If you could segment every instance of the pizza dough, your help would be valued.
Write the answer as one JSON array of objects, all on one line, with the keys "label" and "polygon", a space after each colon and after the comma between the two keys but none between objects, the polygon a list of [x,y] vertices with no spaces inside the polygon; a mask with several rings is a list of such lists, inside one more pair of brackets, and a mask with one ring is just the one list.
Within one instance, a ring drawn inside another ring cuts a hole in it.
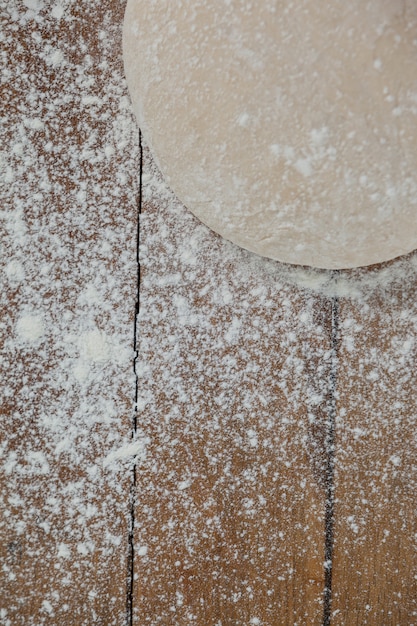
[{"label": "pizza dough", "polygon": [[137,120],[166,180],[181,201],[209,227],[231,241],[258,254],[289,263],[333,269],[370,265],[391,259],[417,248],[417,3],[410,0],[333,0],[270,1],[214,0],[210,2],[191,0],[129,0],[125,17],[124,38],[125,70]]}]

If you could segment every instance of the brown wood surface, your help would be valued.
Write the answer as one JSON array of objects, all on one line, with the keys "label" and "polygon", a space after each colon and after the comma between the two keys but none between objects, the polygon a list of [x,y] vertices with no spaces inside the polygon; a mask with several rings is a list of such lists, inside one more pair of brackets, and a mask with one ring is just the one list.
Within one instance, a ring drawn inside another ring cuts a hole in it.
[{"label": "brown wood surface", "polygon": [[[86,0],[50,5],[12,0],[1,8],[4,38],[2,102],[7,116],[3,144],[1,227],[2,253],[1,328],[2,336],[0,582],[0,623],[7,625],[175,625],[228,626],[334,625],[411,626],[417,623],[415,350],[417,286],[415,279],[360,296],[335,299],[283,282],[273,263],[266,263],[213,235],[168,194],[145,149],[142,184],[140,312],[136,332],[138,390],[135,433],[147,451],[137,459],[134,509],[131,500],[132,475],[130,462],[103,467],[105,456],[131,440],[135,385],[131,354],[120,351],[115,357],[79,362],[85,348],[78,338],[123,336],[133,344],[136,291],[136,212],[139,199],[139,136],[132,118],[123,77],[120,40],[124,3],[107,0],[96,5]],[[37,338],[24,329],[28,320],[41,319],[44,327]],[[325,570],[325,558],[330,557],[332,568]]]},{"label": "brown wood surface", "polygon": [[[135,608],[137,624],[321,624],[323,619],[325,499],[326,468],[325,433],[329,405],[331,353],[331,301],[283,285],[260,266],[252,266],[253,257],[222,240],[200,224],[182,206],[152,195],[145,201],[141,219],[142,250],[140,312],[138,329],[139,397],[138,428],[149,442],[147,459],[138,469],[135,520],[136,562]],[[145,160],[144,179],[148,178],[149,161]]]},{"label": "brown wood surface", "polygon": [[338,380],[338,403],[336,435],[335,547],[334,552],[333,597],[334,625],[417,625],[417,489],[416,474],[417,452],[416,425],[417,420],[416,369],[417,281],[415,276],[407,276],[407,281],[359,300],[344,300],[340,302],[341,335]]},{"label": "brown wood surface", "polygon": [[[19,2],[1,2],[2,66],[2,112],[5,117],[2,128],[1,253],[1,411],[0,622],[3,626],[125,624],[128,575],[129,492],[131,476],[129,468],[103,468],[103,458],[129,439],[133,409],[132,332],[136,294],[137,132],[127,106],[127,94],[122,75],[121,46],[122,4],[110,0],[55,3]],[[124,359],[94,356],[94,340],[123,341]],[[126,129],[124,138],[119,131],[124,123]]]}]

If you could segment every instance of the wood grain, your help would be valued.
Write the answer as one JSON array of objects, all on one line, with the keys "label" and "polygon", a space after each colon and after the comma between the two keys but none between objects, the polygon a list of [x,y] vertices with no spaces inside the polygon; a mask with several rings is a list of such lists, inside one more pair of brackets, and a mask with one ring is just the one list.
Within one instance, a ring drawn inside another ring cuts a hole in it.
[{"label": "wood grain", "polygon": [[[329,301],[284,285],[266,271],[250,266],[254,256],[229,244],[204,227],[180,205],[157,190],[146,198],[141,219],[141,282],[138,332],[139,394],[138,429],[148,446],[146,460],[138,467],[135,524],[136,561],[135,618],[137,624],[189,624],[224,625],[321,624],[323,615],[325,478],[326,464],[325,434],[329,397],[331,307]],[[146,159],[143,177],[151,166]]]},{"label": "wood grain", "polygon": [[[136,282],[136,218],[139,162],[138,139],[122,77],[120,42],[123,5],[107,0],[98,8],[85,1],[40,10],[12,1],[2,13],[6,42],[2,99],[7,116],[5,159],[2,163],[2,289],[0,295],[2,344],[0,586],[0,620],[7,625],[158,624],[219,626],[328,624],[333,625],[409,626],[417,623],[416,486],[416,280],[353,300],[340,298],[335,338],[334,301],[282,282],[273,265],[228,244],[202,226],[168,194],[145,150],[143,214],[141,220],[141,286],[137,338],[137,435],[147,452],[137,460],[134,510],[130,510],[131,465],[103,468],[104,457],[130,439],[134,384],[130,356],[90,365],[87,374],[78,360],[83,349],[75,337],[132,336]],[[332,556],[331,601],[326,608],[324,559],[327,545]],[[34,339],[21,320],[43,320],[44,332]],[[129,530],[134,512],[134,573],[129,570]],[[334,426],[334,469],[328,430]]]},{"label": "wood grain", "polygon": [[417,454],[416,433],[417,406],[416,397],[416,353],[415,346],[417,315],[416,301],[417,283],[415,276],[410,281],[359,300],[343,300],[340,306],[341,340],[340,344],[336,438],[335,544],[333,570],[333,625],[406,626],[417,623],[417,521],[416,500],[417,496],[416,465]]},{"label": "wood grain", "polygon": [[[1,237],[1,388],[1,427],[0,622],[5,625],[118,625],[125,623],[128,567],[129,494],[130,468],[103,468],[103,458],[130,438],[133,407],[132,344],[136,279],[135,257],[138,150],[138,134],[127,108],[127,93],[122,79],[121,48],[122,4],[106,0],[100,4],[82,1],[61,3],[2,2],[3,78],[2,104],[6,118],[2,176]],[[117,356],[112,353],[113,341],[120,346]]]}]

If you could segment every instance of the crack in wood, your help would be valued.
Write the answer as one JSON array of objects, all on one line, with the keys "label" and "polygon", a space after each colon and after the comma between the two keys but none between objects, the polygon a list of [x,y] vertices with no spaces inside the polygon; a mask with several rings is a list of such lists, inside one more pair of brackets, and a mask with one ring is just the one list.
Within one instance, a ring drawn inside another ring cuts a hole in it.
[{"label": "crack in wood", "polygon": [[[334,510],[335,500],[334,493],[335,451],[336,394],[338,372],[339,330],[339,299],[334,297],[331,301],[331,347],[330,368],[328,372],[328,386],[325,403],[326,409],[322,409],[321,419],[316,420],[315,426],[311,428],[310,436],[312,448],[310,452],[316,477],[325,494],[324,529],[325,529],[324,556],[323,626],[330,626],[331,622],[332,592],[332,573],[334,542]],[[134,410],[131,435],[133,440],[137,434],[138,402],[138,378],[137,371],[138,349],[138,320],[140,305],[141,270],[139,258],[140,226],[140,218],[142,207],[142,182],[143,150],[142,137],[139,131],[139,183],[138,206],[136,260],[137,266],[137,298],[135,306],[134,337],[134,360],[133,365],[135,376],[135,387]],[[133,626],[134,597],[135,553],[134,541],[137,476],[136,463],[132,469],[129,505],[128,565],[126,606],[127,626]],[[317,370],[312,380],[317,381]]]},{"label": "crack in wood", "polygon": [[330,397],[326,428],[326,439],[325,443],[327,460],[326,467],[326,487],[325,510],[325,538],[324,561],[324,582],[323,605],[323,626],[330,626],[331,622],[332,592],[333,555],[334,545],[334,516],[335,494],[334,476],[335,470],[335,439],[336,417],[336,394],[338,371],[339,329],[339,303],[338,298],[333,298],[332,303],[331,348],[330,391]]},{"label": "crack in wood", "polygon": [[318,399],[314,402],[307,403],[307,423],[308,435],[306,443],[306,448],[314,477],[320,489],[325,496],[327,488],[327,476],[328,456],[327,451],[328,419],[332,403],[332,385],[331,381],[332,361],[331,347],[332,325],[332,303],[329,299],[324,300],[320,298],[314,312],[313,322],[316,327],[323,329],[330,341],[329,357],[326,350],[324,354],[322,341],[317,345],[312,344],[311,340],[306,341],[303,356],[307,374],[306,391],[306,397]]},{"label": "crack in wood", "polygon": [[[138,357],[138,319],[140,308],[141,269],[139,252],[140,238],[140,218],[142,207],[143,149],[141,132],[139,129],[139,188],[137,210],[136,260],[137,272],[137,297],[135,305],[134,327],[133,334],[133,345],[134,353],[133,366],[135,381],[134,404],[134,409],[132,423],[131,436],[132,440],[135,439],[137,431],[138,403],[138,394],[139,390],[138,385],[137,363]],[[127,626],[133,626],[134,590],[135,556],[134,534],[135,526],[136,489],[137,481],[137,468],[135,462],[132,468],[132,472],[129,499],[129,520],[128,543],[128,560],[127,583],[126,606],[126,622]]]}]

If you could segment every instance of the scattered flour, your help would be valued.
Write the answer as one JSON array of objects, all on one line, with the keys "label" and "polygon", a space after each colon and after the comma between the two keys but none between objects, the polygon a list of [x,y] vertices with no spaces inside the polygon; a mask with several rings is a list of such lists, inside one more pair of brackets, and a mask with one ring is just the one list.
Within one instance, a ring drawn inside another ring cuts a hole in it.
[{"label": "scattered flour", "polygon": [[[24,106],[16,107],[11,94],[7,152],[1,165],[11,206],[1,208],[2,246],[0,269],[3,278],[1,331],[4,336],[2,386],[5,408],[0,464],[7,486],[0,498],[3,515],[0,525],[9,549],[2,573],[9,606],[0,610],[0,621],[12,625],[21,611],[21,600],[30,598],[41,583],[44,595],[33,624],[65,623],[76,605],[86,608],[85,623],[96,623],[104,605],[108,611],[107,626],[117,626],[125,620],[125,578],[114,580],[127,546],[129,470],[136,461],[141,482],[137,524],[141,534],[136,553],[146,561],[165,549],[154,527],[166,519],[166,538],[177,532],[178,552],[174,555],[179,577],[190,569],[200,541],[222,540],[225,517],[233,510],[239,520],[261,519],[259,545],[247,544],[264,555],[272,567],[283,564],[274,581],[291,579],[295,558],[289,551],[288,535],[304,500],[292,501],[296,484],[301,499],[311,486],[305,476],[298,476],[300,464],[319,455],[321,445],[315,429],[327,402],[329,369],[332,359],[326,313],[335,297],[341,301],[341,347],[355,374],[346,373],[337,415],[343,462],[359,476],[346,523],[355,542],[367,541],[367,520],[393,505],[385,493],[379,504],[362,505],[372,495],[375,476],[398,477],[398,499],[413,483],[400,474],[410,461],[398,453],[398,443],[408,427],[410,450],[415,437],[415,405],[409,390],[415,387],[416,300],[411,297],[416,284],[417,254],[374,268],[333,272],[290,266],[258,257],[214,235],[176,201],[145,152],[140,256],[143,270],[137,342],[138,434],[129,441],[134,406],[133,329],[136,295],[136,215],[138,196],[139,146],[117,50],[122,15],[107,3],[98,17],[96,4],[83,0],[48,3],[32,0],[7,2],[9,58],[16,92],[25,95]],[[283,516],[292,523],[281,527],[267,516],[272,496],[265,487],[270,479],[278,486]],[[370,444],[387,445],[387,467],[365,464]],[[276,143],[270,152],[292,158],[301,175],[309,177],[309,164]],[[318,151],[327,137],[323,128],[311,138]],[[351,416],[365,404],[368,412],[359,425]],[[242,585],[236,592],[236,601],[254,592]],[[202,510],[207,521],[204,538],[198,525]],[[249,115],[244,111],[236,122],[245,130]],[[201,449],[200,458],[190,458],[190,449]],[[377,336],[366,335],[366,328],[378,328]],[[181,593],[171,604],[180,611]],[[298,524],[310,538],[305,519]],[[256,612],[250,623],[262,623]],[[187,612],[184,623],[196,622]],[[55,592],[65,588],[65,600]],[[271,549],[270,532],[277,534]]]},{"label": "scattered flour", "polygon": [[107,626],[119,626],[125,619],[125,573],[118,579],[116,563],[123,569],[129,523],[126,499],[130,482],[130,469],[116,463],[110,472],[103,469],[104,458],[123,447],[131,433],[134,408],[133,331],[136,294],[136,237],[139,149],[138,133],[128,102],[120,51],[123,6],[107,0],[99,5],[89,0],[8,0],[2,3],[2,64],[5,87],[2,104],[5,118],[0,166],[1,187],[0,226],[1,249],[0,264],[1,288],[2,436],[0,444],[0,468],[3,484],[0,497],[0,533],[5,547],[0,586],[0,623],[13,624],[22,619],[28,624],[64,623],[82,606],[79,624],[100,622],[105,604]]},{"label": "scattered flour", "polygon": [[23,314],[17,319],[16,328],[17,339],[24,342],[32,343],[36,343],[43,337],[45,330],[43,316],[40,314]]}]

